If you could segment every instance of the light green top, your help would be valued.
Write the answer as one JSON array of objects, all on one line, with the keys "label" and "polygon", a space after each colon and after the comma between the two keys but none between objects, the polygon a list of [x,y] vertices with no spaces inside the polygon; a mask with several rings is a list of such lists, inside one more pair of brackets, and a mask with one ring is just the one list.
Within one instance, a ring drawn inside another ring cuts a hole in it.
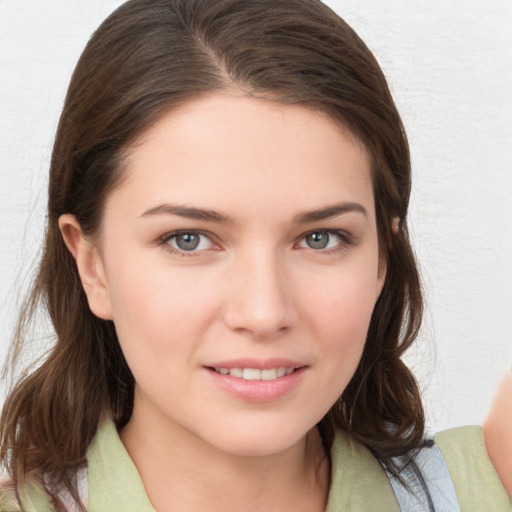
[{"label": "light green top", "polygon": [[487,454],[482,431],[480,427],[464,427],[447,430],[439,433],[435,436],[435,442],[441,450],[445,459],[458,499],[461,511],[512,511],[512,502],[509,498]]},{"label": "light green top", "polygon": [[[486,452],[481,427],[464,427],[441,432],[434,439],[444,455],[462,512],[479,512],[483,511],[512,512],[512,505]],[[89,501],[89,512],[155,512],[147,496],[139,474],[123,445],[111,420],[104,420],[87,453],[88,469]],[[331,452],[332,470],[330,493],[326,512],[364,512],[376,510],[380,512],[400,512],[400,508],[388,479],[381,466],[368,450],[343,433],[337,433]],[[52,512],[52,506],[38,489],[28,487],[23,497],[24,512]],[[13,512],[19,509],[13,507],[7,497],[0,496],[0,512]]]}]

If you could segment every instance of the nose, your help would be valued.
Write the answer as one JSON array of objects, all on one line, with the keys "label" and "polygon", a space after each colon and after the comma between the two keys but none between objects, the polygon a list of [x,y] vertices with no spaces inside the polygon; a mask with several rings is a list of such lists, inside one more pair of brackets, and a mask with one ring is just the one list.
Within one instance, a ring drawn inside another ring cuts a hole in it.
[{"label": "nose", "polygon": [[285,263],[279,260],[279,256],[263,251],[238,258],[232,269],[228,286],[228,299],[225,305],[225,321],[229,328],[240,333],[246,333],[257,339],[270,339],[278,336],[292,327],[298,319],[293,291],[293,284],[289,278]]}]

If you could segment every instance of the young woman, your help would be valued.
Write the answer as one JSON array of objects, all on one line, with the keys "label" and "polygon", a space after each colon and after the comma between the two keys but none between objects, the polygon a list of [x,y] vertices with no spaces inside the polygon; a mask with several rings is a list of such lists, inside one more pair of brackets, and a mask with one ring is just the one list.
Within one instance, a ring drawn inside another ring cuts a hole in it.
[{"label": "young woman", "polygon": [[11,479],[4,485],[0,510],[183,511],[240,509],[245,511],[432,510],[508,510],[509,499],[485,451],[481,429],[470,428],[441,433],[434,443],[425,440],[423,411],[417,383],[400,358],[417,336],[422,310],[420,283],[406,231],[411,167],[406,136],[382,72],[366,46],[342,20],[317,0],[130,0],[110,16],[92,37],[73,75],[57,133],[50,171],[47,235],[38,280],[20,323],[14,354],[22,347],[24,327],[39,303],[47,308],[56,332],[56,344],[41,365],[23,377],[9,395],[2,414],[0,454]]}]

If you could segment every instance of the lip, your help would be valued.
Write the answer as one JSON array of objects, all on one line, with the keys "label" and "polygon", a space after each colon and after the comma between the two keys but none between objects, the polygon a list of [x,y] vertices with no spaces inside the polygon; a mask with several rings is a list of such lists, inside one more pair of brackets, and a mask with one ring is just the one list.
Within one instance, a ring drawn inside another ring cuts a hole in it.
[{"label": "lip", "polygon": [[229,369],[234,368],[254,368],[262,370],[280,367],[293,368],[300,368],[307,366],[305,363],[283,358],[260,359],[250,358],[238,358],[240,359],[227,360],[205,365],[208,368],[225,368]]},{"label": "lip", "polygon": [[[306,373],[308,365],[287,359],[279,359],[257,360],[248,358],[240,359],[219,362],[203,367],[214,385],[226,392],[242,400],[250,402],[269,402],[277,400],[294,391],[301,383]],[[278,367],[296,368],[294,372],[288,375],[272,380],[249,380],[229,375],[225,375],[215,372],[215,368],[255,368],[263,370]]]}]

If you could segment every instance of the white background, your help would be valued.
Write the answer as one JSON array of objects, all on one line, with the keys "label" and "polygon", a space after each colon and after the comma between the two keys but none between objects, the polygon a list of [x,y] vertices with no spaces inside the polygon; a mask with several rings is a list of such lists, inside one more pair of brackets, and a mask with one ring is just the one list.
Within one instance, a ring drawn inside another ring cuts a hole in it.
[{"label": "white background", "polygon": [[[512,359],[512,0],[424,0],[413,2],[402,0],[333,0],[326,2],[352,25],[375,53],[386,74],[408,132],[411,145],[414,179],[411,215],[414,242],[421,264],[428,306],[424,328],[416,349],[408,358],[422,383],[432,431],[456,425],[481,422],[499,379]],[[0,358],[4,356],[10,339],[17,305],[37,260],[44,225],[46,176],[54,131],[72,69],[90,34],[107,14],[122,2],[118,0],[0,0]]]}]

